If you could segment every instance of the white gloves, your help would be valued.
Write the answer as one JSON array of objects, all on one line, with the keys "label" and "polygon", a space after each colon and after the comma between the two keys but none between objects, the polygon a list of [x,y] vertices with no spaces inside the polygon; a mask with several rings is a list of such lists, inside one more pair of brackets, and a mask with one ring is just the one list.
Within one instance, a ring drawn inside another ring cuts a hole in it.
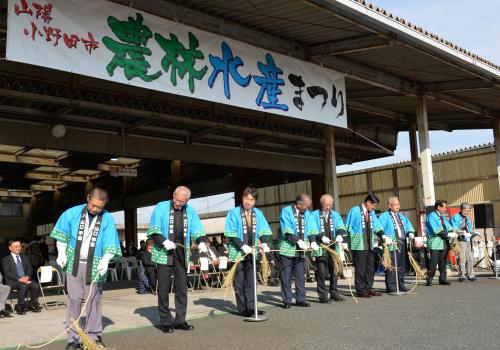
[{"label": "white gloves", "polygon": [[330,245],[331,244],[331,240],[328,237],[324,236],[321,239],[322,243],[326,245]]},{"label": "white gloves", "polygon": [[307,250],[307,246],[305,242],[302,240],[298,240],[297,243],[298,247],[303,250]]},{"label": "white gloves", "polygon": [[208,251],[208,250],[204,242],[202,242],[198,244],[198,247],[199,253],[207,253]]},{"label": "white gloves", "polygon": [[167,239],[163,242],[164,249],[165,248],[167,250],[172,250],[176,248],[176,247],[175,243]]},{"label": "white gloves", "polygon": [[342,243],[343,241],[343,236],[341,235],[337,235],[336,239],[334,240],[338,243]]},{"label": "white gloves", "polygon": [[106,274],[108,269],[108,266],[110,261],[113,257],[115,255],[108,253],[106,253],[102,258],[98,266],[98,274],[102,276]]},{"label": "white gloves", "polygon": [[457,236],[456,232],[449,232],[447,236],[447,238],[456,238]]},{"label": "white gloves", "polygon": [[341,244],[342,246],[343,251],[344,250],[348,250],[349,248],[348,243],[343,243]]},{"label": "white gloves", "polygon": [[391,245],[393,242],[391,238],[386,236],[387,235],[383,235],[382,238],[384,241],[386,245]]},{"label": "white gloves", "polygon": [[471,237],[471,233],[467,232],[464,232],[463,235],[465,238],[470,238]]},{"label": "white gloves", "polygon": [[66,250],[67,244],[62,242],[57,241],[57,244],[56,244],[58,251],[58,255],[56,261],[57,264],[62,268],[64,268],[65,267],[67,263],[67,259]]},{"label": "white gloves", "polygon": [[317,251],[319,248],[318,244],[316,242],[312,242],[310,245],[311,249],[315,251]]},{"label": "white gloves", "polygon": [[245,244],[241,247],[241,250],[246,254],[251,254],[252,252],[252,248],[249,246]]},{"label": "white gloves", "polygon": [[270,249],[267,243],[263,243],[261,244],[261,248],[263,252],[264,253],[269,253],[270,251]]},{"label": "white gloves", "polygon": [[414,239],[415,237],[414,233],[412,232],[411,231],[408,235],[408,236],[410,239]]}]

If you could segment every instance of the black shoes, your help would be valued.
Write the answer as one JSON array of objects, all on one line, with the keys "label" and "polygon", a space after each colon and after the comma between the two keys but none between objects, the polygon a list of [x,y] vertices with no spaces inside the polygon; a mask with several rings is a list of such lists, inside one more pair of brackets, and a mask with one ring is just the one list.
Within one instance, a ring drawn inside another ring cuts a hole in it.
[{"label": "black shoes", "polygon": [[163,333],[174,333],[174,328],[169,326],[162,326],[161,329]]},{"label": "black shoes", "polygon": [[103,347],[106,347],[103,341],[101,336],[98,336],[98,338],[95,342]]},{"label": "black shoes", "polygon": [[65,348],[65,350],[68,350],[81,349],[80,345],[79,343],[71,342],[73,343],[68,343]]},{"label": "black shoes", "polygon": [[476,277],[472,277],[468,279],[469,281],[474,282],[472,281],[477,281],[477,278]]},{"label": "black shoes", "polygon": [[[249,310],[248,313],[248,317],[255,316],[255,310]],[[266,312],[262,310],[258,310],[257,313],[259,315],[264,315],[265,313]]]},{"label": "black shoes", "polygon": [[180,330],[189,331],[194,330],[194,326],[190,325],[186,322],[183,322],[183,323],[175,325],[174,328]]},{"label": "black shoes", "polygon": [[450,285],[451,283],[445,280],[443,281],[439,281],[439,284],[442,285]]},{"label": "black shoes", "polygon": [[356,293],[358,297],[363,298],[371,298],[371,296],[369,292],[367,291],[363,291],[365,292],[358,292]]},{"label": "black shoes", "polygon": [[322,304],[329,304],[331,303],[329,299],[319,299],[319,303]]},{"label": "black shoes", "polygon": [[11,311],[10,313],[6,308],[4,310],[0,311],[0,318],[8,318],[12,317]]},{"label": "black shoes", "polygon": [[372,296],[382,296],[382,293],[378,292],[373,289],[371,289],[367,292]]},{"label": "black shoes", "polygon": [[27,306],[23,305],[16,304],[14,309],[17,314],[20,315],[25,315],[26,313],[26,307]]},{"label": "black shoes", "polygon": [[330,300],[333,300],[337,302],[341,302],[345,300],[345,298],[338,293],[334,292],[332,294],[331,292]]},{"label": "black shoes", "polygon": [[41,309],[39,304],[37,303],[39,302],[35,302],[33,303],[29,303],[28,306],[28,310],[33,312],[37,313],[41,312]]},{"label": "black shoes", "polygon": [[310,303],[304,301],[302,302],[296,302],[296,306],[303,307],[310,307]]},{"label": "black shoes", "polygon": [[290,309],[291,308],[291,304],[287,303],[284,303],[283,305],[283,309]]}]

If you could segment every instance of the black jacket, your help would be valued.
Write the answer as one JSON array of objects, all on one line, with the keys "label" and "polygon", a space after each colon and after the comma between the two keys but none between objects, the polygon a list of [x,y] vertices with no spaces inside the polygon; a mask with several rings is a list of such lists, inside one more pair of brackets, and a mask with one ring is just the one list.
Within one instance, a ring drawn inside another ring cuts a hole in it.
[{"label": "black jacket", "polygon": [[[13,282],[17,282],[20,278],[17,272],[16,263],[12,255],[10,254],[2,259],[2,266],[6,284]],[[33,268],[32,267],[29,259],[27,255],[21,253],[20,256],[25,276],[31,277],[33,272]]]}]

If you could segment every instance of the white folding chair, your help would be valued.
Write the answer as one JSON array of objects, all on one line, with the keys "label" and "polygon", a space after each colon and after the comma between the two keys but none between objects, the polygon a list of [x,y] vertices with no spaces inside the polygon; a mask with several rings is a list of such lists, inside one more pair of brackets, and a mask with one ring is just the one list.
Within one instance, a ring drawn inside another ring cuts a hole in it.
[{"label": "white folding chair", "polygon": [[139,271],[140,261],[137,260],[136,257],[129,257],[128,260],[128,266],[130,267],[131,271],[131,272],[135,272],[135,273],[138,278],[139,274]]},{"label": "white folding chair", "polygon": [[110,277],[112,282],[116,282],[118,281],[117,264],[119,263],[115,263],[114,266],[108,266],[108,274]]},{"label": "white folding chair", "polygon": [[[37,274],[41,292],[44,307],[48,310],[51,308],[58,308],[66,305],[66,296],[63,283],[59,272],[55,267],[51,266],[42,266],[37,270]],[[48,302],[45,297],[45,290],[49,290],[52,289],[56,289],[57,293],[58,299],[54,301]],[[59,301],[61,293],[64,297],[64,301]],[[56,276],[56,281],[54,281],[54,276]]]},{"label": "white folding chair", "polygon": [[120,279],[124,280],[123,279],[124,272],[127,279],[127,280],[131,280],[131,275],[132,269],[129,265],[128,263],[128,259],[123,257],[116,263],[120,265]]}]

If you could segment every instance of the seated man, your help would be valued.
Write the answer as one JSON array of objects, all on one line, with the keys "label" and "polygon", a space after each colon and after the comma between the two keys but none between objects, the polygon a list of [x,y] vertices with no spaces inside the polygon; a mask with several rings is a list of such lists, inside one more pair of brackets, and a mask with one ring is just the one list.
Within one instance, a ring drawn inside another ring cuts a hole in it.
[{"label": "seated man", "polygon": [[[2,265],[5,276],[6,284],[13,290],[18,290],[19,294],[18,299],[18,303],[15,308],[17,313],[21,315],[25,314],[27,309],[36,312],[40,312],[41,310],[38,302],[38,298],[40,289],[38,283],[30,279],[34,270],[33,269],[27,255],[21,253],[21,241],[14,239],[9,242],[9,249],[11,254],[2,259]],[[26,306],[25,301],[28,291],[30,294],[30,302]]]},{"label": "seated man", "polygon": [[210,238],[206,238],[205,241],[205,245],[208,251],[206,253],[199,255],[202,256],[207,256],[209,260],[210,264],[209,263],[211,272],[219,263],[219,253],[216,248],[216,247],[211,244]]},{"label": "seated man", "polygon": [[144,267],[146,276],[148,278],[151,289],[155,293],[157,284],[157,264],[152,261],[152,255],[153,243],[154,243],[152,239],[148,239],[146,242],[146,249],[142,253],[141,257],[142,263]]},{"label": "seated man", "polygon": [[6,306],[6,301],[10,293],[11,289],[9,286],[5,285],[2,283],[3,279],[1,272],[0,273],[0,318],[7,317],[12,317],[11,312],[12,314],[12,309],[8,309]]}]

